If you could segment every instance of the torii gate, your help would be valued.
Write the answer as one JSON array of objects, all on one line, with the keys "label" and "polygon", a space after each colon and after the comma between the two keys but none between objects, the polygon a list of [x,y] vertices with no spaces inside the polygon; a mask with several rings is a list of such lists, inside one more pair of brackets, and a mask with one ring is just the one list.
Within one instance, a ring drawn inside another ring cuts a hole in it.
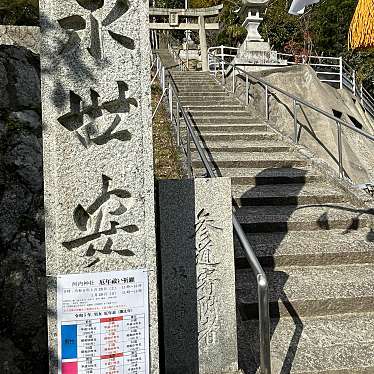
[{"label": "torii gate", "polygon": [[[150,30],[199,30],[200,47],[201,49],[202,67],[203,71],[208,71],[208,52],[206,38],[206,30],[219,30],[219,23],[205,23],[205,17],[218,16],[220,11],[223,7],[223,4],[206,8],[182,9],[160,8],[150,8],[150,17],[168,16],[169,22],[156,22],[150,21]],[[197,18],[197,23],[183,23],[179,22],[179,17],[190,18]]]}]

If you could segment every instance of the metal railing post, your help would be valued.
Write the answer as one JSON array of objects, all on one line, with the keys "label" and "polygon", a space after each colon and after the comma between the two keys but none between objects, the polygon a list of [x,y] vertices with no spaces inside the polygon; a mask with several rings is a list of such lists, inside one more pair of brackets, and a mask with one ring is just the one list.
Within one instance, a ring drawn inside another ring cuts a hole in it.
[{"label": "metal railing post", "polygon": [[253,271],[256,275],[258,298],[259,326],[258,324],[260,342],[259,346],[260,350],[260,374],[271,374],[271,363],[270,340],[270,326],[269,303],[269,290],[268,283],[265,272],[263,270],[255,254],[252,249],[244,231],[235,214],[233,216],[233,225],[237,236],[243,248],[249,263]]},{"label": "metal railing post", "polygon": [[171,82],[169,81],[168,85],[169,101],[169,107],[170,117],[171,125],[173,122],[173,92],[171,88]]},{"label": "metal railing post", "polygon": [[339,170],[339,174],[340,178],[344,178],[343,163],[342,137],[342,128],[340,122],[337,122],[338,141],[338,158]]},{"label": "metal railing post", "polygon": [[247,74],[246,76],[246,103],[248,106],[249,102],[249,79]]},{"label": "metal railing post", "polygon": [[269,302],[269,298],[268,283],[266,278],[259,273],[257,282],[258,284],[258,295],[259,301],[258,305],[259,311],[259,326],[260,348],[260,374],[271,374],[271,363],[270,340],[270,327]]},{"label": "metal railing post", "polygon": [[224,62],[222,59],[221,68],[221,82],[224,87],[225,84],[225,75],[224,66]]},{"label": "metal railing post", "polygon": [[298,104],[296,100],[294,98],[293,100],[293,107],[294,125],[294,142],[297,143],[298,143],[298,127],[297,112],[297,108]]},{"label": "metal railing post", "polygon": [[235,82],[236,84],[235,79],[235,65],[233,66],[232,77],[232,93],[235,93]]},{"label": "metal railing post", "polygon": [[160,82],[162,91],[164,91],[164,87],[163,76],[163,70],[164,68],[161,63],[160,78]]},{"label": "metal railing post", "polygon": [[165,74],[165,68],[163,65],[162,70],[162,88],[164,92],[166,87]]},{"label": "metal railing post", "polygon": [[224,47],[225,46],[221,45],[221,56],[220,54],[221,62],[221,72],[222,78],[221,76],[222,81],[222,85],[226,84],[225,83],[225,79],[224,74],[225,76],[224,69],[225,71],[224,54]]},{"label": "metal railing post", "polygon": [[341,56],[339,58],[339,66],[340,82],[340,89],[343,89],[343,60]]},{"label": "metal railing post", "polygon": [[269,120],[269,98],[268,87],[269,86],[265,85],[265,108],[266,120]]},{"label": "metal railing post", "polygon": [[179,103],[177,100],[176,105],[176,128],[177,142],[177,146],[180,146],[180,122],[179,107]]},{"label": "metal railing post", "polygon": [[191,138],[190,133],[188,127],[187,128],[187,145],[186,143],[187,151],[187,160],[188,174],[188,178],[191,178],[192,176],[192,168],[191,151]]}]

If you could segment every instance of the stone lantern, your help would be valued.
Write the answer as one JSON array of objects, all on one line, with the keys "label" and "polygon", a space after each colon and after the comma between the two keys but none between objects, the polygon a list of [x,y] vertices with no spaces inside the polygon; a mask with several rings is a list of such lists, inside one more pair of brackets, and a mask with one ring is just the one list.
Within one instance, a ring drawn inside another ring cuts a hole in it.
[{"label": "stone lantern", "polygon": [[262,42],[264,41],[259,33],[258,28],[263,19],[262,16],[270,0],[242,0],[242,6],[240,10],[240,15],[244,14],[247,16],[243,24],[243,25],[247,30],[248,33],[246,38],[246,42]]},{"label": "stone lantern", "polygon": [[272,64],[278,64],[277,55],[276,51],[271,51],[269,43],[262,38],[258,30],[258,28],[263,19],[262,17],[268,4],[269,4],[270,0],[242,0],[242,5],[239,11],[239,15],[244,16],[245,14],[246,18],[243,24],[247,31],[247,35],[245,40],[238,52],[235,63],[249,63],[258,65],[265,64],[265,65]]}]

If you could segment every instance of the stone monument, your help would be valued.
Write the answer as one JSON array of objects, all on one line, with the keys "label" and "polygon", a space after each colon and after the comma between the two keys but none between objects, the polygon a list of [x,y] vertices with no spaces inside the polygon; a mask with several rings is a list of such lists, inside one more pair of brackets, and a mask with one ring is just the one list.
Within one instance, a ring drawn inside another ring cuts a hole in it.
[{"label": "stone monument", "polygon": [[236,57],[233,62],[237,65],[273,65],[284,64],[284,62],[278,59],[276,51],[271,50],[270,44],[262,38],[258,30],[259,26],[263,20],[262,16],[270,0],[242,0],[242,6],[239,12],[240,15],[245,15],[245,20],[243,24],[247,31],[247,35],[245,40],[241,46]]},{"label": "stone monument", "polygon": [[229,178],[203,179],[199,178],[194,180],[172,181],[161,181],[159,187],[160,230],[163,314],[164,334],[165,374],[215,374],[222,373],[229,374],[238,373],[236,325],[234,252],[233,247],[232,207],[231,202],[231,184]]},{"label": "stone monument", "polygon": [[121,271],[131,269],[147,269],[149,282],[150,334],[150,374],[159,373],[158,361],[157,279],[154,210],[154,191],[149,68],[150,50],[148,19],[148,1],[138,0],[40,0],[42,42],[41,46],[42,92],[46,229],[46,243],[49,323],[50,373],[57,373],[56,288],[56,277],[63,274],[95,272]]},{"label": "stone monument", "polygon": [[196,62],[201,60],[201,57],[199,53],[199,49],[197,44],[192,40],[191,36],[191,32],[187,29],[185,33],[185,37],[183,40],[182,47],[180,51],[179,52],[179,56],[182,60],[186,62],[187,65],[190,69],[192,66],[191,61],[192,61]]}]

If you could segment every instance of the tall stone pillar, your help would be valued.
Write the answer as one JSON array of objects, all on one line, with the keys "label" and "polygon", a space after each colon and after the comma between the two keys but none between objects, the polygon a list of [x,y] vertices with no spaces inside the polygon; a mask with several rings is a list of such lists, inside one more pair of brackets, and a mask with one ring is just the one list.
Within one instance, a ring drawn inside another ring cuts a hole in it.
[{"label": "tall stone pillar", "polygon": [[156,256],[154,215],[154,198],[149,66],[150,52],[148,21],[148,2],[143,0],[40,0],[42,43],[41,49],[43,117],[47,271],[48,287],[49,342],[51,361],[50,373],[57,373],[56,277],[65,274],[77,274],[146,269],[149,281],[150,359],[146,373],[158,373],[158,338]]},{"label": "tall stone pillar", "polygon": [[199,26],[199,35],[201,52],[202,66],[202,70],[205,71],[209,71],[208,64],[208,53],[206,37],[205,23],[205,19],[204,16],[199,16],[198,20]]},{"label": "tall stone pillar", "polygon": [[165,364],[164,374],[239,374],[237,349],[235,293],[235,276],[231,194],[231,183],[229,178],[197,178],[186,180],[166,180],[159,183],[159,208],[160,246],[162,277],[163,322],[164,328],[163,340]]}]

